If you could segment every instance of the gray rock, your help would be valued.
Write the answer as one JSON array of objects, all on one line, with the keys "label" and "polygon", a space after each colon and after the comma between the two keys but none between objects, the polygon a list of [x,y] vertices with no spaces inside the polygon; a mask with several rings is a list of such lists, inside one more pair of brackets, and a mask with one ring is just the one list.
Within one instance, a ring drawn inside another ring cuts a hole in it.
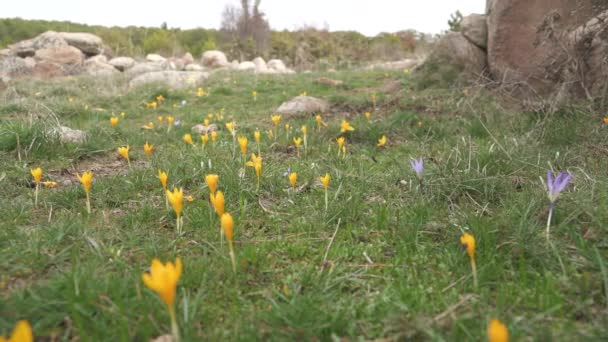
[{"label": "gray rock", "polygon": [[137,64],[130,68],[126,70],[126,74],[133,76],[151,72],[167,70],[167,66],[166,63],[140,63],[142,64]]},{"label": "gray rock", "polygon": [[180,89],[197,86],[203,83],[203,81],[207,79],[209,75],[205,72],[185,71],[155,71],[139,75],[129,82],[129,88],[133,88],[149,84],[160,83],[165,85],[173,89]]},{"label": "gray rock", "polygon": [[283,103],[276,111],[277,113],[282,114],[289,114],[312,113],[320,113],[327,112],[330,106],[328,102],[324,100],[313,97],[307,96],[297,96],[291,100]]},{"label": "gray rock", "polygon": [[146,61],[149,62],[157,63],[161,63],[166,61],[166,58],[163,57],[157,54],[148,54],[146,57]]},{"label": "gray rock", "polygon": [[[31,74],[33,67],[26,59],[14,56],[0,59],[0,77],[7,78],[5,79],[15,78]],[[28,57],[28,59],[32,59]]]},{"label": "gray rock", "polygon": [[72,129],[68,127],[64,126],[59,126],[59,127],[52,129],[49,133],[54,136],[55,136],[63,143],[75,143],[79,144],[85,142],[87,138],[86,132],[79,130]]},{"label": "gray rock", "polygon": [[278,71],[284,71],[287,69],[285,65],[282,60],[278,59],[272,59],[267,62],[267,66],[270,70],[271,69]]},{"label": "gray rock", "polygon": [[104,47],[102,39],[94,34],[86,33],[62,32],[59,35],[70,45],[77,48],[84,53],[88,55],[96,55],[104,53]]},{"label": "gray rock", "polygon": [[262,57],[257,57],[252,61],[255,65],[256,71],[264,71],[268,69],[267,65],[265,61]]},{"label": "gray rock", "polygon": [[486,49],[487,45],[488,33],[486,16],[479,14],[472,14],[463,18],[461,25],[461,33],[471,42],[481,48]]},{"label": "gray rock", "polygon": [[108,76],[113,75],[119,73],[119,71],[115,69],[115,67],[102,61],[106,57],[102,55],[97,55],[103,57],[103,59],[99,58],[98,59],[94,58],[90,58],[85,61],[84,66],[84,70],[86,74],[97,76]]},{"label": "gray rock", "polygon": [[237,70],[244,71],[254,70],[256,69],[256,65],[252,62],[246,61],[244,62],[242,62],[238,65]]},{"label": "gray rock", "polygon": [[191,53],[189,52],[186,52],[182,58],[182,60],[184,63],[186,65],[194,63],[194,59]]},{"label": "gray rock", "polygon": [[204,52],[201,58],[201,64],[206,67],[213,68],[225,67],[229,65],[228,61],[225,54],[223,52],[215,50],[211,50]]},{"label": "gray rock", "polygon": [[120,71],[123,72],[127,70],[135,65],[135,61],[133,58],[127,57],[116,57],[108,61],[108,63]]},{"label": "gray rock", "polygon": [[70,46],[64,46],[60,47],[40,49],[35,52],[35,59],[39,61],[44,61],[58,64],[67,65],[81,65],[84,60],[84,54],[78,49],[74,47]]},{"label": "gray rock", "polygon": [[185,66],[185,70],[188,71],[204,71],[204,68],[201,66],[197,64],[192,63]]},{"label": "gray rock", "polygon": [[108,60],[106,56],[102,55],[97,55],[86,59],[85,62],[85,63],[89,62],[93,62],[100,63],[108,64]]},{"label": "gray rock", "polygon": [[193,126],[191,130],[193,134],[204,134],[209,133],[214,131],[218,131],[218,128],[216,124],[210,124],[209,126],[201,125],[203,124],[198,124],[194,126]]}]

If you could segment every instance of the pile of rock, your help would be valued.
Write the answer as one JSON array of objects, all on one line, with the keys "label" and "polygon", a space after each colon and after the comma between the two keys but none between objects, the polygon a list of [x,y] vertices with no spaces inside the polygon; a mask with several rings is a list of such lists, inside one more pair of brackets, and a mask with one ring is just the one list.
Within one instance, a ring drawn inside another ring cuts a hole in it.
[{"label": "pile of rock", "polygon": [[260,56],[252,61],[234,61],[230,63],[222,51],[204,51],[199,64],[189,52],[180,57],[166,58],[157,54],[149,54],[142,60],[138,61],[130,57],[113,57],[110,49],[104,45],[101,37],[88,33],[76,33],[47,31],[34,38],[11,45],[6,49],[0,50],[0,82],[7,83],[12,79],[26,77],[47,78],[80,74],[87,74],[97,76],[105,76],[123,73],[130,78],[130,88],[152,83],[163,83],[172,88],[181,88],[199,85],[209,76],[209,72],[219,70],[249,71],[264,74],[293,74],[293,70],[287,68],[281,60],[273,59],[267,63]]},{"label": "pile of rock", "polygon": [[561,98],[573,97],[591,97],[601,94],[607,84],[605,80],[608,73],[608,1],[584,0],[536,0],[533,7],[528,0],[487,0],[485,14],[475,14],[465,17],[461,24],[461,32],[454,32],[444,35],[425,63],[436,63],[441,60],[460,67],[470,75],[479,75],[483,74],[504,85],[512,86],[521,97],[531,95],[551,98],[555,95]]}]

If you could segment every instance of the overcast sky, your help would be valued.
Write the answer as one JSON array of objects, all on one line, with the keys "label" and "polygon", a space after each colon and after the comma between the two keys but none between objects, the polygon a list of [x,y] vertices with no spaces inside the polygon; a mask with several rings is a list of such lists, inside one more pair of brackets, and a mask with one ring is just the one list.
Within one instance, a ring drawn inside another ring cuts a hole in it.
[{"label": "overcast sky", "polygon": [[[413,29],[428,33],[438,33],[447,28],[447,21],[450,14],[459,9],[463,14],[484,13],[486,0],[297,0],[261,0],[261,8],[266,13],[272,28],[293,30],[306,25],[313,25],[321,28],[326,27],[333,31],[340,30],[355,30],[372,37],[380,32],[392,32],[408,29]],[[88,0],[2,0],[0,17],[20,17],[26,19],[67,20],[81,23],[112,26],[159,26],[166,21],[170,27],[179,27],[185,29],[198,27],[209,28],[219,28],[222,11],[226,4],[240,4],[239,0],[145,0],[141,1],[119,0],[92,1]]]}]

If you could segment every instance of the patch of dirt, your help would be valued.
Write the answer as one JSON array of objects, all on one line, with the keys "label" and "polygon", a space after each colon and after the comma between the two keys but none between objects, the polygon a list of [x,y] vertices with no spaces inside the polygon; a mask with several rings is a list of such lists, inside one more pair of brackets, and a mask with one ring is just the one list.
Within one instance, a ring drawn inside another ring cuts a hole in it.
[{"label": "patch of dirt", "polygon": [[[76,161],[68,168],[64,168],[59,171],[49,172],[51,176],[50,178],[58,183],[62,186],[67,186],[77,184],[79,184],[77,174],[81,174],[87,171],[92,171],[95,178],[110,176],[123,175],[128,173],[129,167],[125,159],[113,153],[105,153],[107,154],[92,157]],[[145,168],[150,163],[145,160],[131,160],[131,164],[132,168]]]}]

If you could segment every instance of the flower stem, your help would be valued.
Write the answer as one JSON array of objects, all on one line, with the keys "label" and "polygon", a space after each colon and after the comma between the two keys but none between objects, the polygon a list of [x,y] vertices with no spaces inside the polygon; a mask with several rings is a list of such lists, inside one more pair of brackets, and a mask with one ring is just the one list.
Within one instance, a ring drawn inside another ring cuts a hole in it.
[{"label": "flower stem", "polygon": [[328,209],[328,191],[329,190],[325,189],[325,210],[327,213]]},{"label": "flower stem", "polygon": [[257,187],[256,191],[259,192],[260,188],[260,177],[258,174],[257,179]]},{"label": "flower stem", "polygon": [[91,214],[91,210],[90,197],[88,190],[86,193],[86,205],[88,214]]},{"label": "flower stem", "polygon": [[470,259],[473,276],[475,289],[476,288],[478,287],[478,280],[477,273],[476,262],[474,258],[472,258]]},{"label": "flower stem", "polygon": [[38,200],[39,186],[40,188],[39,183],[36,183],[35,190],[35,200],[34,207],[37,208],[38,206]]},{"label": "flower stem", "polygon": [[179,330],[178,326],[175,312],[175,308],[173,306],[169,306],[169,312],[171,320],[171,329],[173,340],[173,342],[179,342],[180,338],[179,334]]},{"label": "flower stem", "polygon": [[228,241],[229,245],[229,253],[231,260],[233,271],[236,275],[236,260],[233,246],[233,242],[230,240]]},{"label": "flower stem", "polygon": [[127,158],[128,166],[130,170],[131,168],[130,158]]},{"label": "flower stem", "polygon": [[546,232],[546,238],[547,242],[549,242],[550,236],[550,227],[553,213],[554,209],[554,203],[551,203],[550,205],[548,217],[547,221]]},{"label": "flower stem", "polygon": [[166,194],[166,189],[167,188],[163,189],[163,192],[165,196],[165,200],[166,210],[168,211],[170,210],[169,205],[168,198]]},{"label": "flower stem", "polygon": [[179,235],[181,235],[181,217],[178,213],[176,221],[176,226],[178,234]]}]

